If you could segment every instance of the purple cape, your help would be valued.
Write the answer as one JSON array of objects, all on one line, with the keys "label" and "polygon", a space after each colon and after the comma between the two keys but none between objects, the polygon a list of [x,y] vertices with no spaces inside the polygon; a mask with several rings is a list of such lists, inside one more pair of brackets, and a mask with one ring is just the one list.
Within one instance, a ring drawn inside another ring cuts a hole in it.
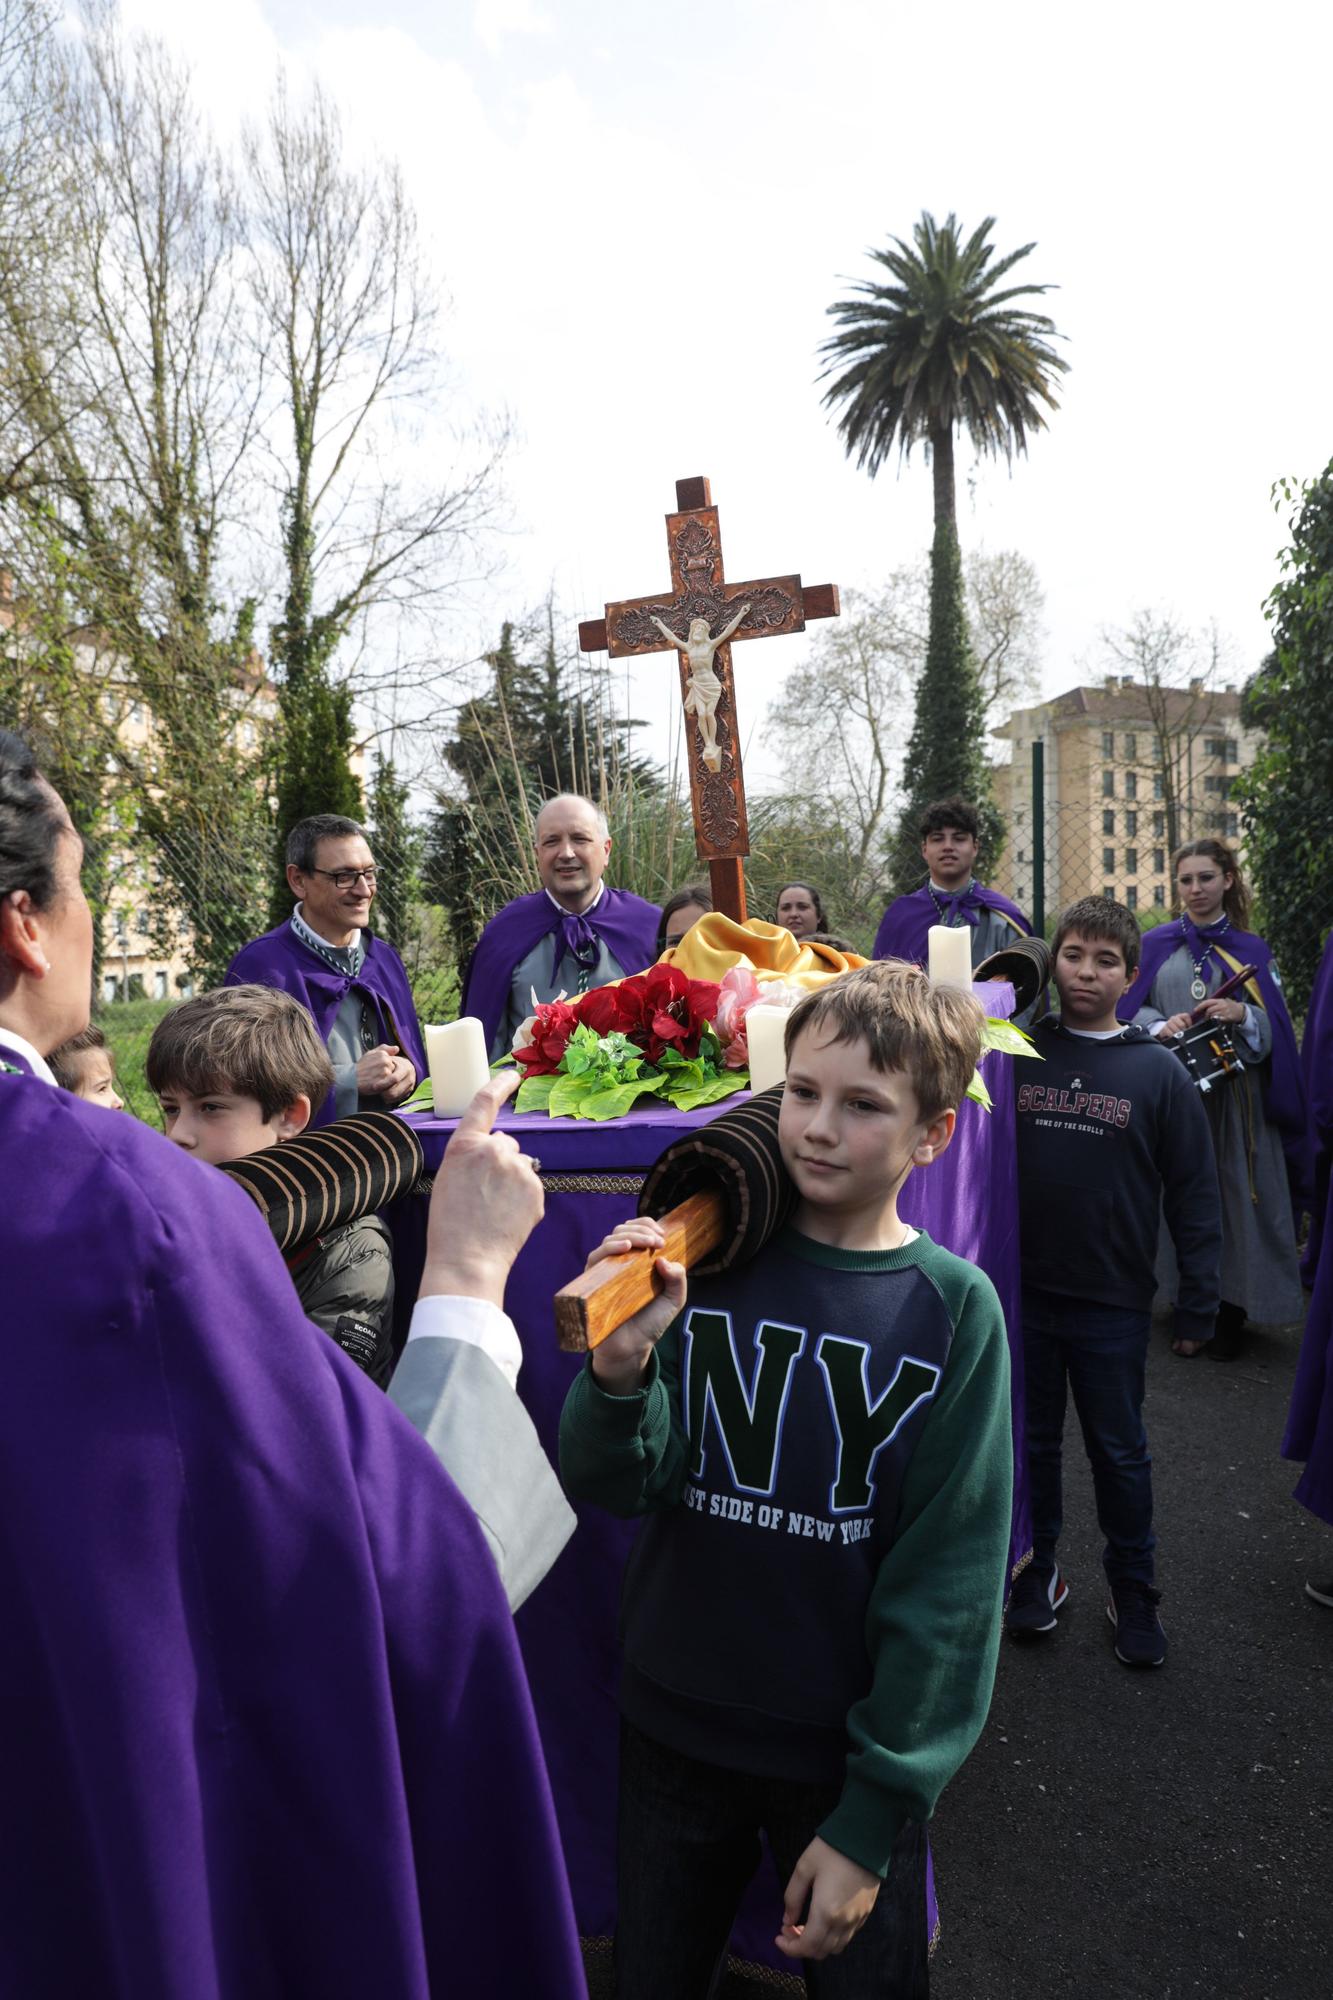
[{"label": "purple cape", "polygon": [[[488,922],[476,946],[466,975],[460,1013],[481,1018],[489,1049],[506,1013],[514,970],[543,937],[557,933],[562,915],[544,890],[512,900]],[[585,920],[628,975],[642,970],[655,961],[661,909],[631,892],[608,887]],[[578,971],[568,959],[571,991]]]},{"label": "purple cape", "polygon": [[506,1992],[563,2000],[585,1993],[560,1847],[524,1674],[499,1577],[475,1519],[421,1436],[340,1350],[303,1318],[278,1251],[245,1193],[138,1123],[31,1079],[0,1078],[0,1250],[5,1268],[5,1393],[0,1402],[0,1771],[0,1993],[178,1995],[200,2000],[391,1995],[397,2000]]},{"label": "purple cape", "polygon": [[[375,1007],[382,1042],[397,1044],[415,1066],[418,1082],[427,1075],[427,1060],[406,970],[393,946],[365,931],[362,935],[367,950],[361,971],[355,981],[333,970],[302,942],[286,922],[243,947],[228,967],[224,984],[256,983],[288,991],[309,1010],[321,1039],[326,1042],[339,1006],[349,989],[359,992]],[[337,1114],[332,1090],[311,1121],[316,1126],[331,1122]]]},{"label": "purple cape", "polygon": [[[1272,951],[1260,937],[1233,927],[1225,933],[1225,948],[1219,944],[1214,955],[1227,973],[1251,963],[1257,967],[1256,979],[1272,1028],[1272,1053],[1264,1099],[1266,1112],[1281,1136],[1293,1202],[1299,1212],[1310,1204],[1313,1177],[1309,1117],[1294,1030],[1281,989],[1272,976]],[[1142,937],[1142,958],[1136,978],[1118,1005],[1118,1018],[1128,1023],[1146,1002],[1159,970],[1182,943],[1181,925],[1176,919],[1147,931]]]},{"label": "purple cape", "polygon": [[[888,907],[881,921],[872,950],[874,959],[897,958],[924,965],[928,957],[928,930],[939,922],[938,910],[926,884],[917,890],[899,897]],[[998,911],[1012,922],[1021,934],[1031,935],[1031,924],[1019,907],[998,891],[980,884],[973,884],[975,900],[985,909]]]},{"label": "purple cape", "polygon": [[1302,1265],[1303,1282],[1312,1286],[1321,1256],[1333,1160],[1333,932],[1324,948],[1310,1000],[1301,1047],[1301,1064],[1313,1130],[1314,1162],[1313,1168],[1314,1188],[1309,1242]]},{"label": "purple cape", "polygon": [[[1304,1463],[1304,1470],[1293,1492],[1296,1499],[1333,1527],[1333,1251],[1327,1251],[1318,1259],[1281,1451],[1284,1458]],[[1333,1188],[1323,1220],[1324,1237],[1333,1231]]]}]

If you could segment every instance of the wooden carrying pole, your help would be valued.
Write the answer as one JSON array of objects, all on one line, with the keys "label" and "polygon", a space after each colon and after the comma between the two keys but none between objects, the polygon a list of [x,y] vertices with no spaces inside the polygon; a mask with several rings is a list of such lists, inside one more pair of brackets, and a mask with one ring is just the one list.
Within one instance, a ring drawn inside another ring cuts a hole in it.
[{"label": "wooden carrying pole", "polygon": [[655,1265],[659,1255],[691,1268],[724,1241],[728,1225],[727,1203],[721,1191],[709,1190],[694,1194],[661,1218],[666,1240],[661,1250],[638,1250],[604,1259],[557,1292],[554,1303],[559,1347],[564,1351],[583,1352],[596,1347],[663,1290]]}]

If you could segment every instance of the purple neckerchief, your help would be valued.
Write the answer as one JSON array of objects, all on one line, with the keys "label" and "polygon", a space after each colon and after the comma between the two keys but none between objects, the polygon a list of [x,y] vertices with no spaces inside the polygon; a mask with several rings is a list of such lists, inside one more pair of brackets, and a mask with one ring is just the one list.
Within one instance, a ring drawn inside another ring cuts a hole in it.
[{"label": "purple neckerchief", "polygon": [[[466,975],[459,1013],[481,1019],[489,1048],[506,1018],[514,970],[543,939],[559,929],[564,914],[543,889],[515,899],[503,907],[487,924],[475,948]],[[657,958],[658,907],[625,890],[605,887],[596,905],[580,921],[602,942],[626,975],[640,972]]]},{"label": "purple neckerchief", "polygon": [[[1294,1030],[1281,989],[1274,976],[1271,950],[1262,939],[1232,925],[1225,935],[1211,942],[1211,949],[1226,975],[1250,963],[1256,967],[1253,985],[1257,987],[1272,1028],[1272,1052],[1263,1092],[1266,1113],[1281,1135],[1294,1205],[1303,1210],[1312,1198],[1313,1167],[1309,1115]],[[1119,1018],[1128,1022],[1147,1003],[1158,973],[1174,951],[1185,946],[1178,918],[1145,932],[1141,942],[1142,956],[1136,979],[1116,1007]]]},{"label": "purple neckerchief", "polygon": [[[927,961],[929,928],[942,921],[937,896],[926,882],[917,890],[896,899],[886,910],[875,939],[872,955],[875,959],[898,958],[923,965]],[[1008,919],[1020,934],[1031,935],[1031,925],[1022,911],[1000,892],[974,881],[958,899],[964,906],[961,912],[963,922],[975,927],[982,909],[996,911]]]},{"label": "purple neckerchief", "polygon": [[[375,1016],[381,1041],[398,1045],[412,1063],[419,1081],[428,1073],[424,1044],[406,971],[396,951],[382,939],[363,930],[364,959],[356,976],[335,969],[303,942],[287,921],[241,949],[229,966],[224,984],[256,983],[288,991],[308,1009],[321,1040],[326,1043],[338,1010],[349,990],[366,998]],[[336,1090],[331,1090],[311,1121],[314,1126],[330,1123],[336,1116]]]},{"label": "purple neckerchief", "polygon": [[583,971],[590,971],[597,965],[601,950],[601,940],[589,920],[592,912],[574,913],[561,909],[555,935],[555,947],[550,978],[554,985],[562,961],[568,954]]},{"label": "purple neckerchief", "polygon": [[[1216,956],[1224,939],[1233,933],[1233,925],[1226,917],[1199,928],[1188,915],[1183,915],[1179,920],[1182,941],[1186,946],[1201,978],[1205,979],[1209,959]],[[1228,976],[1226,968],[1223,976]]]},{"label": "purple neckerchief", "polygon": [[932,882],[926,885],[937,912],[939,924],[946,927],[977,926],[983,906],[977,895],[975,882],[970,881],[964,889],[954,893],[940,892]]}]

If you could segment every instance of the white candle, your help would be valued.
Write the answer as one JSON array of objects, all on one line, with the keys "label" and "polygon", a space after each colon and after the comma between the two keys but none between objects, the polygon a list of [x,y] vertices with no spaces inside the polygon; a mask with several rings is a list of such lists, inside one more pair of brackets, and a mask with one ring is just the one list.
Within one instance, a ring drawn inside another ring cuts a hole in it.
[{"label": "white candle", "polygon": [[928,934],[929,975],[933,983],[955,985],[970,991],[972,983],[971,942],[972,931],[968,926],[949,927],[937,925],[930,928]]},{"label": "white candle", "polygon": [[476,1093],[487,1080],[490,1073],[486,1040],[482,1021],[475,1017],[463,1017],[449,1024],[424,1027],[425,1045],[434,1099],[435,1116],[452,1117],[460,1115]]},{"label": "white candle", "polygon": [[751,1090],[757,1093],[785,1081],[786,1070],[785,1031],[791,1010],[788,1006],[758,1003],[745,1015]]}]

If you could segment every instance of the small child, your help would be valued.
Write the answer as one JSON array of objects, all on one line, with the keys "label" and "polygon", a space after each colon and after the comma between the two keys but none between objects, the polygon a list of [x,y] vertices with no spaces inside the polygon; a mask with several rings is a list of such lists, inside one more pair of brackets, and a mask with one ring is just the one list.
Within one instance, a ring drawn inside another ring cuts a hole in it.
[{"label": "small child", "polygon": [[114,1066],[104,1032],[96,1025],[91,1025],[58,1048],[47,1060],[59,1087],[90,1102],[100,1104],[111,1110],[124,1111],[124,1100],[117,1094]]},{"label": "small child", "polygon": [[[904,964],[874,964],[831,981],[792,1010],[778,1141],[799,1198],[791,1225],[746,1266],[695,1283],[688,1311],[683,1268],[659,1258],[665,1294],[597,1348],[568,1393],[559,1439],[567,1489],[620,1515],[649,1515],[628,1565],[624,1596],[616,1992],[625,2000],[692,2000],[709,1991],[764,1830],[785,1888],[777,1947],[795,1961],[845,1952],[835,1990],[845,1997],[926,1993],[925,1822],[982,1728],[994,1679],[1012,1500],[1008,1348],[1001,1308],[989,1278],[899,1220],[896,1199],[912,1167],[928,1167],[946,1148],[980,1052],[981,1013],[970,997]],[[643,1218],[617,1226],[592,1259],[663,1242],[660,1224]],[[833,1992],[828,1973],[806,1966],[810,1990]]]},{"label": "small child", "polygon": [[[146,1057],[146,1080],[159,1098],[167,1139],[206,1164],[223,1165],[298,1136],[333,1085],[332,1065],[307,1010],[291,996],[275,988],[249,984],[215,989],[180,1004],[163,1017],[153,1034]],[[293,1254],[287,1264],[306,1316],[330,1335],[373,1380],[384,1387],[392,1370],[393,1269],[390,1239],[380,1218],[369,1216],[324,1235]]]},{"label": "small child", "polygon": [[1182,1062],[1142,1027],[1120,1025],[1115,1010],[1139,967],[1140,935],[1133,913],[1113,900],[1094,897],[1075,903],[1062,915],[1053,943],[1053,974],[1061,1011],[1036,1024],[1032,1039],[1045,1064],[1015,1063],[1028,1464],[1035,1554],[1014,1587],[1005,1628],[1019,1638],[1053,1631],[1069,1589],[1055,1562],[1062,1517],[1062,1444],[1067,1388],[1073,1394],[1092,1471],[1117,1657],[1128,1666],[1161,1666],[1168,1644],[1156,1608],[1151,1472],[1142,1412],[1160,1214],[1164,1211],[1179,1261],[1176,1340],[1207,1341],[1217,1309],[1222,1214],[1205,1108]]}]

